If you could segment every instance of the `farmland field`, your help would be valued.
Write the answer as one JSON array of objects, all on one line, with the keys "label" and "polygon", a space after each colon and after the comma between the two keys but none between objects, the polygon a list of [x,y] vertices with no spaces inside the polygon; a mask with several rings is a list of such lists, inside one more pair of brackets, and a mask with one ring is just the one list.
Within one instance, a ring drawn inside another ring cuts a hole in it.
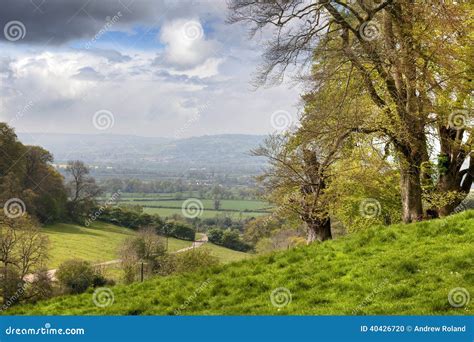
[{"label": "farmland field", "polygon": [[[220,206],[217,211],[214,207],[214,200],[208,199],[198,199],[202,204],[203,211],[200,217],[205,218],[209,218],[219,216],[228,216],[235,219],[239,218],[254,217],[267,214],[270,208],[270,204],[266,202],[258,200],[228,200],[226,199],[220,200]],[[128,193],[121,196],[120,204],[138,205],[143,207],[145,213],[152,214],[157,214],[163,217],[168,217],[177,214],[182,216],[182,208],[187,198],[181,199],[176,199],[175,194],[132,194]]]}]

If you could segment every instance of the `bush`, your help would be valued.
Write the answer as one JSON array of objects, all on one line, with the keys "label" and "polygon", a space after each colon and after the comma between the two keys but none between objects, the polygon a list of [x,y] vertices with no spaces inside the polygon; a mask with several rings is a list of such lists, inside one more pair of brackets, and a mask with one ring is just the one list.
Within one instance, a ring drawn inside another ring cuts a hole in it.
[{"label": "bush", "polygon": [[208,230],[208,237],[209,241],[215,244],[223,246],[227,248],[239,251],[248,251],[252,249],[252,246],[242,241],[238,232],[234,230],[228,229],[224,231],[217,228]]},{"label": "bush", "polygon": [[164,225],[163,221],[161,219],[158,215],[151,215],[142,213],[138,211],[133,208],[124,208],[114,207],[112,208],[103,208],[102,212],[100,216],[100,220],[121,226],[133,229],[137,229],[147,227],[152,227],[157,230],[161,230]]},{"label": "bush", "polygon": [[162,257],[166,254],[166,246],[164,238],[156,234],[155,230],[152,228],[147,228],[139,231],[138,235],[124,241],[119,251],[123,263],[121,263],[124,277],[124,282],[128,284],[133,282],[135,280],[137,273],[137,266],[140,261],[145,263],[153,270],[157,268],[158,259]]},{"label": "bush", "polygon": [[2,296],[3,300],[3,305],[4,306],[0,305],[0,312],[7,309],[12,306],[18,303],[23,299],[24,295],[24,282],[21,278],[20,274],[12,268],[8,268],[2,267],[0,270],[0,292]]},{"label": "bush", "polygon": [[195,230],[191,227],[183,223],[172,221],[171,222],[167,222],[165,226],[161,231],[160,233],[162,233],[165,235],[185,240],[194,241],[195,239]]},{"label": "bush", "polygon": [[152,228],[159,234],[185,240],[194,241],[195,237],[195,229],[184,223],[173,221],[165,222],[157,215],[152,215],[141,213],[137,211],[125,208],[119,208],[115,207],[113,208],[104,208],[100,216],[100,220],[121,226],[133,229]]},{"label": "bush", "polygon": [[219,244],[218,245],[222,244],[223,231],[221,229],[215,228],[211,228],[213,229],[209,229],[208,233],[207,233],[209,241],[215,244]]},{"label": "bush", "polygon": [[63,262],[59,267],[56,273],[56,277],[64,291],[68,293],[75,294],[84,293],[89,287],[104,286],[108,281],[101,273],[94,269],[91,263],[87,261],[74,259]]},{"label": "bush", "polygon": [[193,249],[188,251],[181,253],[176,254],[176,267],[175,272],[178,273],[191,272],[216,265],[219,263],[218,258],[210,254],[210,251],[205,249]]},{"label": "bush", "polygon": [[39,300],[43,300],[48,299],[54,296],[53,282],[46,268],[39,269],[34,275],[34,279],[30,284],[28,297],[29,297],[31,302],[35,302]]},{"label": "bush", "polygon": [[199,249],[194,249],[184,252],[176,254],[169,254],[159,259],[158,262],[159,268],[157,269],[157,273],[163,275],[167,275],[175,273],[181,273],[192,272],[216,265],[219,263],[218,258],[211,255],[209,250],[201,248]]}]

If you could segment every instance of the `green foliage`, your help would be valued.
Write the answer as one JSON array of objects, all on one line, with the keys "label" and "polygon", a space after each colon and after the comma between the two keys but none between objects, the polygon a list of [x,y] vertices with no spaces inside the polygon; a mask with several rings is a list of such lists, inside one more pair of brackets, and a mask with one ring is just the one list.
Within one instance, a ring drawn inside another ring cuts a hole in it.
[{"label": "green foliage", "polygon": [[137,230],[141,228],[150,227],[154,229],[158,234],[177,238],[183,240],[194,241],[195,237],[195,230],[185,223],[177,221],[164,221],[157,215],[151,215],[134,210],[130,210],[125,207],[107,207],[102,210],[100,217],[100,220],[121,226]]},{"label": "green foliage", "polygon": [[373,150],[369,146],[348,150],[345,159],[336,165],[331,183],[328,192],[333,199],[331,203],[331,213],[333,217],[344,225],[349,232],[367,228],[375,224],[387,225],[400,222],[401,218],[400,181],[398,172],[394,165],[383,159]]},{"label": "green foliage", "polygon": [[230,229],[224,230],[217,228],[213,228],[208,231],[208,238],[210,242],[220,245],[233,250],[239,251],[243,251],[243,252],[251,250],[253,246],[251,246],[242,240],[238,232]]},{"label": "green foliage", "polygon": [[[340,239],[271,254],[222,266],[216,266],[191,273],[154,278],[139,284],[114,287],[115,304],[103,309],[90,304],[90,294],[57,298],[33,305],[17,306],[8,314],[40,315],[45,314],[73,314],[124,315],[139,309],[140,314],[153,315],[169,315],[182,305],[183,301],[205,282],[209,285],[200,293],[199,300],[190,303],[181,314],[208,315],[290,315],[354,315],[473,315],[473,306],[455,308],[448,303],[448,294],[452,288],[462,287],[473,294],[473,271],[474,255],[472,249],[474,238],[474,210],[448,218],[406,225],[395,225],[388,227],[373,227]],[[271,305],[270,293],[278,287],[286,287],[292,293],[292,303],[280,309]],[[365,301],[371,295],[372,301]]]},{"label": "green foliage", "polygon": [[175,221],[168,221],[159,232],[163,232],[164,234],[168,236],[172,236],[176,238],[190,241],[194,241],[195,239],[195,230],[191,227],[181,222]]},{"label": "green foliage", "polygon": [[94,268],[90,262],[82,260],[72,259],[61,264],[56,272],[56,276],[62,288],[66,293],[77,294],[85,292],[90,287],[104,286],[108,281]]},{"label": "green foliage", "polygon": [[208,230],[207,235],[210,242],[217,244],[222,244],[222,239],[224,231],[221,229],[217,228],[213,228]]},{"label": "green foliage", "polygon": [[0,203],[3,203],[12,198],[20,198],[25,204],[25,208],[28,213],[44,223],[55,222],[65,217],[65,205],[67,198],[67,194],[62,177],[51,165],[53,157],[49,152],[38,146],[26,146],[19,142],[12,128],[3,123],[0,123],[0,148],[3,155],[0,164]]},{"label": "green foliage", "polygon": [[158,273],[162,275],[167,275],[177,273],[184,273],[197,271],[219,264],[219,259],[213,255],[208,249],[197,248],[185,252],[167,255],[159,259],[160,267],[159,265]]},{"label": "green foliage", "polygon": [[137,229],[145,227],[154,227],[158,229],[164,225],[163,221],[161,219],[158,215],[153,215],[145,214],[141,211],[134,207],[130,207],[128,206],[124,207],[104,207],[101,211],[100,220],[121,226],[133,229]]},{"label": "green foliage", "polygon": [[243,240],[248,243],[255,246],[260,239],[267,237],[271,235],[273,231],[278,230],[283,226],[284,222],[271,216],[263,216],[247,221],[244,228]]}]

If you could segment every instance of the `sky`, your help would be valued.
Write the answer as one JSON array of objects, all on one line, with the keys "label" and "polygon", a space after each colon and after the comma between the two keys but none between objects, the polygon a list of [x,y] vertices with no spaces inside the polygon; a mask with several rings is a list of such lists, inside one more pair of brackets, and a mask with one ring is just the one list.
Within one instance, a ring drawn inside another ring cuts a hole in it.
[{"label": "sky", "polygon": [[288,77],[282,84],[256,88],[251,84],[255,73],[262,61],[261,56],[267,32],[260,33],[250,40],[246,24],[226,24],[228,12],[225,0],[3,0],[0,15],[0,95],[0,121],[7,122],[19,132],[104,134],[127,134],[156,137],[184,138],[191,136],[231,133],[266,134],[280,130],[295,122],[300,109],[299,96],[300,91]]}]

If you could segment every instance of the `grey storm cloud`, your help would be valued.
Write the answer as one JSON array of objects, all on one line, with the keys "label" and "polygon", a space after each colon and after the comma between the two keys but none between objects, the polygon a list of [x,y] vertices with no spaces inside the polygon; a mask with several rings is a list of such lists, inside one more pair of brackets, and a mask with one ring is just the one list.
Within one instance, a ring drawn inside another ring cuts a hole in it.
[{"label": "grey storm cloud", "polygon": [[[137,23],[154,25],[164,17],[174,13],[183,13],[185,1],[177,1],[171,2],[167,0],[160,1],[142,0],[2,0],[0,15],[0,23],[3,29],[9,22],[18,21],[24,25],[26,33],[20,43],[30,43],[58,45],[77,39],[91,38],[112,18],[119,12],[122,14],[116,25],[117,29],[127,29]],[[0,40],[6,40],[5,35],[1,34]]]}]

